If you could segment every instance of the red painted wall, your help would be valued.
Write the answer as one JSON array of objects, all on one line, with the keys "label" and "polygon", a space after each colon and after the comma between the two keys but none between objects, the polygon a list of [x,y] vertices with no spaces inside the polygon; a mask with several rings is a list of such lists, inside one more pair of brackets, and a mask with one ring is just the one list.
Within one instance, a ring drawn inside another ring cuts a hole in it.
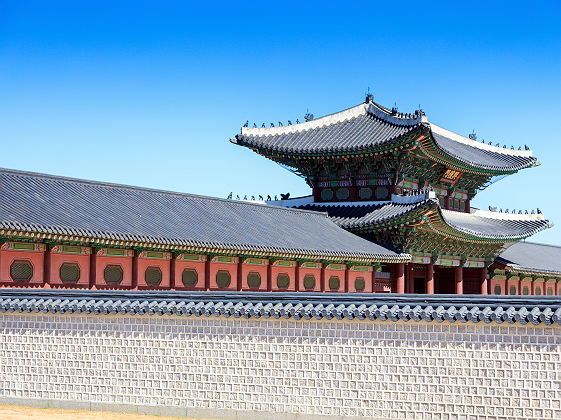
[{"label": "red painted wall", "polygon": [[[143,251],[135,258],[133,264],[135,267],[135,272],[137,276],[136,281],[137,281],[136,286],[139,289],[153,289],[157,290],[164,289],[169,289],[170,287],[171,254],[167,252],[151,252]],[[146,270],[150,268],[158,268],[161,273],[161,282],[157,285],[151,285],[146,282]]]},{"label": "red painted wall", "polygon": [[[269,282],[269,278],[268,274],[269,270],[269,261],[265,259],[247,258],[241,264],[241,290],[260,291],[266,291],[270,290],[268,286]],[[261,281],[259,287],[251,287],[248,283],[248,276],[250,273],[259,274]]]},{"label": "red painted wall", "polygon": [[[25,244],[24,246],[32,246],[35,250],[23,250],[13,249],[19,245],[9,242],[2,244],[0,251],[0,286],[7,286],[23,287],[32,286],[40,286],[44,284],[44,256],[46,248],[44,244]],[[33,272],[30,280],[26,281],[14,281],[11,277],[10,272],[12,264],[16,261],[25,261],[31,264]]]},{"label": "red painted wall", "polygon": [[[213,257],[209,265],[209,290],[238,290],[238,273],[239,257],[226,257],[232,261],[230,262],[225,262],[223,257]],[[220,287],[217,282],[217,275],[219,271],[227,271],[230,275],[230,284],[226,287]]]},{"label": "red painted wall", "polygon": [[[498,279],[492,278],[489,280],[490,284],[490,294],[496,294],[505,295],[509,293],[506,289],[507,284],[507,280],[505,279]],[[496,290],[497,286],[500,287],[500,293],[496,293]]]},{"label": "red painted wall", "polygon": [[[97,252],[92,261],[92,269],[95,287],[103,289],[109,288],[112,289],[128,289],[133,287],[133,261],[134,251],[130,250],[108,250],[106,247]],[[108,283],[105,279],[105,269],[110,266],[118,266],[122,271],[122,279],[120,283]],[[107,255],[110,254],[115,254],[122,253],[122,256],[116,255]]]},{"label": "red painted wall", "polygon": [[[285,261],[281,260],[279,261],[275,261],[270,268],[271,275],[270,279],[271,291],[295,291],[297,282],[297,263],[294,261]],[[278,287],[278,282],[277,282],[279,274],[284,274],[288,275],[289,279],[289,283],[286,288],[282,288]]]},{"label": "red painted wall", "polygon": [[[91,248],[87,247],[57,245],[52,247],[48,254],[48,261],[47,265],[48,271],[47,275],[48,283],[54,287],[66,287],[71,288],[76,287],[83,288],[90,287],[90,276]],[[79,279],[75,282],[63,282],[61,278],[61,268],[66,264],[73,265],[77,265],[79,269]],[[69,252],[70,249],[74,250],[78,248],[80,253],[76,252]]]},{"label": "red painted wall", "polygon": [[[509,295],[519,295],[521,294],[520,285],[520,281],[518,277],[511,277],[507,279],[507,289],[506,293]],[[511,293],[511,288],[513,287],[515,288],[514,293]]]},{"label": "red painted wall", "polygon": [[[313,268],[311,267],[306,267],[304,262],[298,269],[298,291],[315,291],[317,292],[322,291],[322,268],[320,263],[317,263],[318,266]],[[314,277],[315,281],[314,287],[309,289],[305,287],[305,279],[307,275],[311,275]]]},{"label": "red painted wall", "polygon": [[[369,271],[361,271],[362,267],[359,266],[355,267],[351,267],[347,272],[348,281],[347,284],[347,291],[353,293],[371,293],[373,290],[373,267],[365,267]],[[363,290],[357,290],[355,286],[357,278],[363,278],[365,286]]]},{"label": "red painted wall", "polygon": [[[207,258],[206,255],[180,254],[172,261],[172,270],[173,274],[172,279],[173,288],[180,290],[203,290],[207,289],[206,280],[206,276],[207,272],[206,268],[207,264],[206,262]],[[185,269],[197,271],[197,282],[194,286],[184,284],[182,278]]]},{"label": "red painted wall", "polygon": [[[346,292],[347,288],[346,272],[347,272],[345,265],[341,265],[345,268],[343,269],[337,269],[340,264],[331,264],[323,269],[323,291],[328,292]],[[337,277],[339,280],[339,287],[335,289],[330,288],[330,277]]]}]

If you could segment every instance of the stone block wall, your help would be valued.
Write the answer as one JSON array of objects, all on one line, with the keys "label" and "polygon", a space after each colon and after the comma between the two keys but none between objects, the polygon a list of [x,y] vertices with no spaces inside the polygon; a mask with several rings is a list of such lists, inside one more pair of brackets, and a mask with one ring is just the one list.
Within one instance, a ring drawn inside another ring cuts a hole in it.
[{"label": "stone block wall", "polygon": [[327,320],[315,321],[276,319],[264,320],[216,317],[42,314],[0,312],[0,402],[67,407],[99,408],[126,411],[222,418],[272,418],[287,418],[361,417],[391,419],[486,419],[517,418],[526,419],[561,418],[561,330],[559,326],[457,323]]}]

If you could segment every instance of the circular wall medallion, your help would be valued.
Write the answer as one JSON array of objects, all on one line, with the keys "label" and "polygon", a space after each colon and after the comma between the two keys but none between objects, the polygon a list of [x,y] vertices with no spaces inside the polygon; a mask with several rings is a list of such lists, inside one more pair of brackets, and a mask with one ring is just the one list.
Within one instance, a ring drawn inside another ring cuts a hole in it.
[{"label": "circular wall medallion", "polygon": [[162,273],[159,267],[148,267],[145,272],[145,280],[148,285],[158,285],[161,283],[162,279]]},{"label": "circular wall medallion", "polygon": [[247,276],[247,283],[250,288],[259,288],[261,284],[261,277],[259,273],[255,272],[250,272]]},{"label": "circular wall medallion", "polygon": [[289,287],[290,282],[290,278],[288,274],[284,273],[279,273],[277,277],[277,287],[280,289],[285,289]]},{"label": "circular wall medallion", "polygon": [[104,279],[106,283],[115,284],[117,284],[121,282],[123,278],[123,271],[120,265],[107,265],[104,270]]},{"label": "circular wall medallion", "polygon": [[323,201],[329,201],[333,199],[333,191],[330,189],[322,189],[321,192],[320,196]]},{"label": "circular wall medallion", "polygon": [[337,199],[341,200],[345,200],[349,198],[349,190],[346,188],[339,188],[338,190],[337,188],[336,195]]},{"label": "circular wall medallion", "polygon": [[365,200],[371,199],[372,197],[372,190],[369,188],[360,188],[359,191],[359,198]]},{"label": "circular wall medallion", "polygon": [[315,285],[315,277],[311,274],[307,274],[304,278],[304,285],[305,289],[310,290],[314,289]]},{"label": "circular wall medallion", "polygon": [[388,189],[387,187],[379,186],[377,187],[376,188],[374,193],[376,199],[384,199],[388,198]]},{"label": "circular wall medallion", "polygon": [[355,280],[354,286],[356,291],[363,291],[365,288],[365,279],[362,277],[357,277]]},{"label": "circular wall medallion", "polygon": [[59,275],[62,282],[69,283],[75,283],[79,280],[80,276],[80,269],[78,265],[73,263],[63,263],[60,268]]},{"label": "circular wall medallion", "polygon": [[338,290],[340,286],[340,280],[338,276],[331,276],[329,279],[329,288],[332,290]]},{"label": "circular wall medallion", "polygon": [[219,288],[225,288],[229,286],[231,282],[231,276],[229,272],[225,270],[219,270],[216,275],[216,282]]},{"label": "circular wall medallion", "polygon": [[182,274],[182,280],[183,284],[187,287],[191,287],[196,286],[196,285],[198,281],[198,274],[196,270],[192,269],[185,269]]},{"label": "circular wall medallion", "polygon": [[29,261],[16,261],[11,264],[10,269],[10,276],[12,280],[17,281],[28,281],[32,278],[33,274],[33,267]]}]

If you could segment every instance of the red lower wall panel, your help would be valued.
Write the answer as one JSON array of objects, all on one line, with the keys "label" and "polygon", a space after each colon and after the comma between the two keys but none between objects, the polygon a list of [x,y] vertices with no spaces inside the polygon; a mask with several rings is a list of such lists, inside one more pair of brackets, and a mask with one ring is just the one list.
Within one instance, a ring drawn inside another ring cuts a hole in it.
[{"label": "red lower wall panel", "polygon": [[519,295],[520,293],[520,281],[518,277],[510,277],[507,281],[507,286],[506,293],[509,295]]},{"label": "red lower wall panel", "polygon": [[507,294],[506,285],[507,287],[507,280],[505,279],[496,279],[492,278],[489,280],[490,284],[490,294],[500,295],[504,295]]},{"label": "red lower wall panel", "polygon": [[239,259],[236,257],[213,257],[209,265],[209,286],[210,290],[239,290],[238,285],[238,271]]},{"label": "red lower wall panel", "polygon": [[91,248],[79,246],[55,245],[48,254],[48,282],[51,287],[65,287],[74,288],[72,287],[86,288],[90,287],[90,274]]},{"label": "red lower wall panel", "polygon": [[268,276],[269,268],[269,261],[265,259],[247,258],[241,264],[241,290],[258,291],[268,291],[269,280]]},{"label": "red lower wall panel", "polygon": [[531,295],[533,294],[532,285],[533,282],[531,278],[526,277],[521,279],[520,284],[520,294],[523,295]]},{"label": "red lower wall panel", "polygon": [[139,289],[151,289],[158,290],[170,288],[171,253],[165,252],[160,252],[142,251],[135,259],[133,263],[135,267],[136,279],[136,287]]},{"label": "red lower wall panel", "polygon": [[178,290],[204,290],[207,288],[206,281],[206,261],[207,257],[205,255],[187,254],[180,254],[172,261],[173,269],[173,274],[172,283],[174,288]]},{"label": "red lower wall panel", "polygon": [[[105,248],[97,252],[92,262],[92,268],[95,288],[101,288],[128,289],[133,287],[133,258],[134,252],[131,250],[109,250]],[[121,281],[118,281],[120,272]]]},{"label": "red lower wall panel", "polygon": [[313,291],[318,292],[322,291],[322,267],[321,263],[303,263],[298,269],[298,291],[304,291],[311,292]]},{"label": "red lower wall panel", "polygon": [[[0,285],[11,287],[41,287],[44,283],[44,256],[46,247],[44,244],[24,243],[16,243],[8,242],[3,244],[0,250]],[[24,270],[18,270],[21,266]],[[11,277],[13,273],[15,278]]]},{"label": "red lower wall panel", "polygon": [[371,293],[373,290],[373,268],[371,267],[354,266],[349,269],[347,273],[348,278],[347,291],[353,293]]},{"label": "red lower wall panel", "polygon": [[346,275],[346,265],[340,264],[331,264],[323,269],[323,291],[328,292],[346,292],[347,288]]},{"label": "red lower wall panel", "polygon": [[278,260],[272,264],[270,272],[271,274],[270,283],[272,291],[295,291],[297,282],[297,261]]}]

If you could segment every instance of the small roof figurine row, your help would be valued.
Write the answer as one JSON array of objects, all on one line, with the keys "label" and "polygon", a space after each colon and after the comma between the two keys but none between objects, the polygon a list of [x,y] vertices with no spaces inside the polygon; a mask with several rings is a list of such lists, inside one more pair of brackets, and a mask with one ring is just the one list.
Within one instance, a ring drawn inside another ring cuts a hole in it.
[{"label": "small roof figurine row", "polygon": [[[528,210],[524,210],[524,214],[538,214],[542,214],[542,212],[538,207],[536,211],[532,210],[531,209],[531,213],[528,212]],[[488,206],[490,212],[497,212],[497,207]],[[507,210],[504,210],[504,213],[516,214],[517,212],[514,208],[510,213],[508,208]],[[523,212],[522,210],[518,210],[518,214],[523,214]],[[498,211],[501,213],[503,213],[503,209],[502,208]]]},{"label": "small roof figurine row", "polygon": [[[240,198],[240,195],[236,195],[236,200],[246,200],[257,201],[255,200],[264,201],[278,201],[278,196],[274,194],[274,198],[271,197],[271,195],[267,195],[265,200],[264,195],[259,195],[257,196],[257,200],[255,195],[251,195],[249,199],[247,194],[242,197],[244,198]],[[290,193],[282,194],[281,192],[280,197],[281,200],[285,200],[290,197]],[[230,194],[226,198],[230,200],[233,199],[233,192],[230,192]]]},{"label": "small roof figurine row", "polygon": [[[474,141],[478,140],[477,139],[477,136],[474,130],[473,132],[468,135],[468,138]],[[530,150],[530,148],[526,145],[524,145],[525,151]],[[500,143],[496,143],[495,145],[496,147],[500,147]],[[514,146],[511,145],[510,148],[511,150],[515,150]],[[483,139],[482,138],[481,143],[485,144],[485,139]],[[490,141],[489,140],[488,145],[492,145],[492,142]],[[507,149],[507,145],[503,145],[503,148]],[[518,150],[522,150],[521,145],[520,147],[519,145]]]}]

